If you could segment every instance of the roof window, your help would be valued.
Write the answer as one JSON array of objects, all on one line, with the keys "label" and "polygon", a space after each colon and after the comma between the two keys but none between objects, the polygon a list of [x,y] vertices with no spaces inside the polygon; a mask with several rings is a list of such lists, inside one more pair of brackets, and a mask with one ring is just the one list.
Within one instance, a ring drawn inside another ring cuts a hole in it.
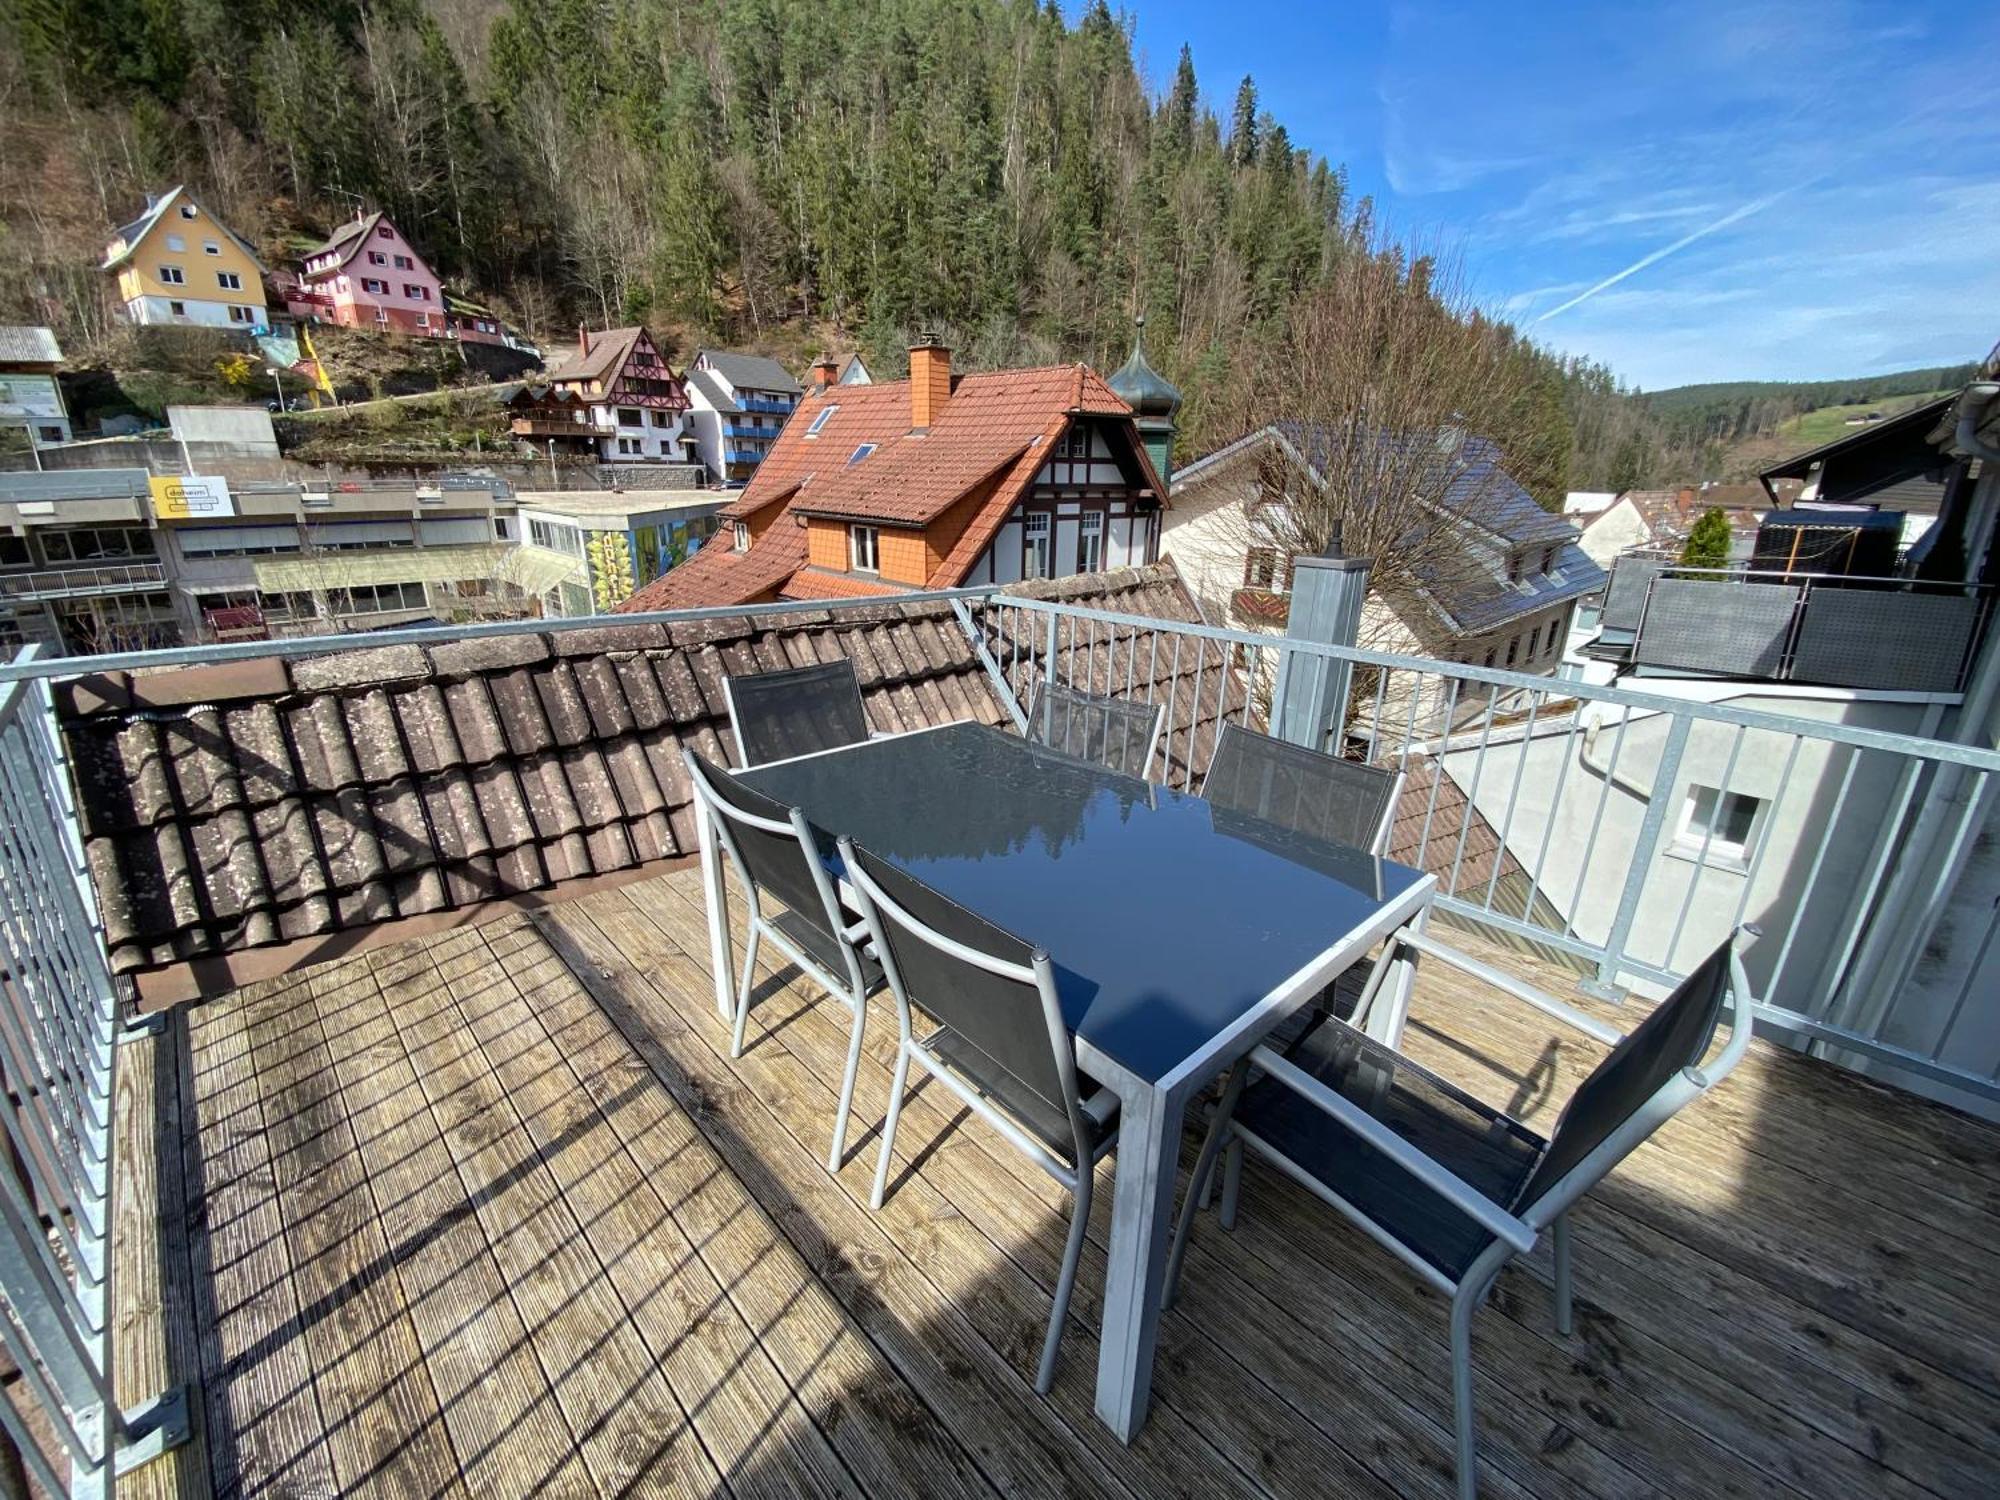
[{"label": "roof window", "polygon": [[860,461],[876,451],[877,444],[870,442],[866,442],[857,446],[849,460],[850,465]]},{"label": "roof window", "polygon": [[838,403],[825,406],[813,419],[807,430],[806,437],[816,436],[827,422],[839,409]]}]

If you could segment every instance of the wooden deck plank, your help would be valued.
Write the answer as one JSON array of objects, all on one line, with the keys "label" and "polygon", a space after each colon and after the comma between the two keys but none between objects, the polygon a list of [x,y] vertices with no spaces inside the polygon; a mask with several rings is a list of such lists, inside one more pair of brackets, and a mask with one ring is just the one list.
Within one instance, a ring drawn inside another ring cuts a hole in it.
[{"label": "wooden deck plank", "polygon": [[[977,1220],[948,1160],[939,1155],[924,1165],[946,1181],[904,1178],[876,1217],[948,1301],[961,1308],[1025,1383],[1038,1364],[1060,1248],[1048,1250],[1039,1277],[1017,1250],[1052,1239],[1058,1248],[1066,1227],[1066,1197],[1037,1201],[1011,1183],[1006,1206]],[[1190,1402],[1161,1409],[1157,1431],[1142,1448],[1153,1483],[1214,1470],[1218,1477],[1204,1483],[1232,1482],[1237,1474],[1292,1487],[1314,1475],[1354,1495],[1376,1492],[1380,1483],[1285,1405],[1248,1392],[1245,1377],[1199,1340],[1181,1340],[1177,1329],[1162,1354],[1189,1369]],[[829,1129],[846,1050],[845,1011],[839,1010],[841,1037],[828,1058],[795,1059],[781,1047],[761,1047],[734,1064],[763,1096],[795,1101],[789,1116],[802,1147]],[[1102,1430],[1092,1414],[1095,1345],[1073,1317],[1052,1401],[1072,1427],[1087,1435]],[[684,951],[687,933],[664,931],[642,911],[636,927],[608,899],[589,908],[601,927],[615,922],[626,941],[645,944],[649,932]],[[766,1013],[797,1003],[778,1023],[789,1035],[792,1020],[808,1024],[820,1006],[840,1007],[805,986],[767,1003]],[[873,1168],[872,1152],[852,1153],[840,1181],[857,1207],[865,1207]],[[923,1150],[915,1136],[898,1151],[906,1168]],[[886,1070],[870,1092],[878,1102],[886,1096]],[[698,1008],[682,1017],[696,1025],[713,1024]],[[1108,1209],[1108,1172],[1099,1193]],[[894,1026],[878,1012],[879,1026]],[[1217,1470],[1218,1454],[1230,1464]]]},{"label": "wooden deck plank", "polygon": [[287,1239],[262,1098],[269,1081],[258,1070],[247,1019],[261,992],[306,992],[307,978],[292,976],[180,1012],[183,1039],[177,1067],[181,1084],[184,1176],[193,1201],[188,1248],[201,1344],[200,1399],[214,1493],[221,1499],[264,1493],[333,1494],[338,1488],[326,1443],[327,1426],[312,1373],[294,1261]]},{"label": "wooden deck plank", "polygon": [[[1438,1414],[1448,1386],[1420,1386],[1420,1377],[1371,1340],[1356,1346],[1357,1310],[1341,1310],[1324,1322],[1301,1320],[1295,1287],[1275,1277],[1246,1287],[1225,1261],[1207,1281],[1216,1294],[1202,1299],[1192,1295],[1208,1250],[1197,1246],[1188,1299],[1162,1320],[1158,1399],[1210,1434],[1227,1442],[1249,1412],[1269,1428],[1283,1429],[1286,1414],[1316,1427],[1324,1441],[1352,1443],[1333,1462],[1359,1461],[1398,1494],[1451,1491],[1449,1413]],[[951,1205],[1032,1270],[1044,1288],[1053,1288],[1061,1247],[1061,1189],[948,1096],[926,1088],[906,1104],[898,1154],[906,1166],[915,1159]],[[1508,1476],[1525,1472],[1546,1494],[1647,1494],[1646,1481],[1558,1423],[1501,1388],[1487,1389],[1489,1487],[1497,1494],[1523,1493]],[[817,998],[810,982],[792,983],[786,1001],[766,1001],[751,1033],[800,1056],[806,1078],[819,1080],[828,1100],[846,1047],[845,1013]],[[671,940],[694,947],[702,931],[698,893],[668,882],[649,882],[620,894],[657,920]],[[1111,1167],[1105,1164],[1074,1307],[1087,1323],[1101,1314],[1102,1260],[1109,1227]],[[885,1011],[876,1029],[861,1099],[885,1099],[896,1023]],[[1240,1464],[1287,1441],[1287,1433],[1273,1429],[1237,1456]],[[1300,1437],[1293,1422],[1288,1445],[1315,1463],[1329,1463],[1318,1442]],[[1023,1230],[1020,1205],[1039,1203],[1041,1234]],[[1297,1477],[1259,1471],[1259,1478],[1280,1488],[1297,1487]],[[867,1183],[873,1154],[848,1169],[859,1185]],[[1338,1339],[1300,1334],[1312,1327],[1339,1328]],[[766,977],[792,974],[783,965],[766,967]]]},{"label": "wooden deck plank", "polygon": [[1133,1490],[1042,1403],[1021,1401],[1019,1376],[967,1322],[965,1310],[939,1294],[870,1214],[856,1206],[776,1114],[789,1100],[760,1098],[681,1016],[697,1013],[709,983],[685,955],[665,944],[631,961],[576,902],[535,915],[536,924],[582,960],[573,966],[628,1039],[697,1119],[718,1151],[897,1372],[924,1396],[934,1421],[968,1447],[989,1483],[1008,1493],[1091,1496],[1131,1494]]},{"label": "wooden deck plank", "polygon": [[547,1379],[600,1492],[707,1496],[728,1491],[647,1348],[611,1291],[556,1178],[523,1127],[513,1103],[493,1073],[482,1048],[493,1038],[475,1035],[457,1006],[459,991],[484,984],[477,965],[427,943],[409,961],[430,967],[436,982],[399,989],[400,1003],[390,1012],[440,1129],[451,1148],[459,1187],[532,1334]]},{"label": "wooden deck plank", "polygon": [[439,1132],[388,1011],[403,1004],[406,991],[367,965],[347,983],[315,994],[311,1012],[369,1171],[390,1261],[409,1300],[411,1323],[438,1395],[442,1416],[468,1483],[475,1493],[536,1493],[554,1498],[595,1492],[569,1431],[553,1401],[517,1311],[480,1230],[463,1211],[463,1195],[456,1190],[451,1155]]},{"label": "wooden deck plank", "polygon": [[114,1309],[112,1370],[115,1398],[124,1410],[182,1387],[189,1406],[190,1440],[121,1480],[120,1493],[132,1500],[196,1500],[211,1493],[210,1469],[204,1435],[206,1424],[198,1396],[200,1341],[195,1318],[195,1290],[189,1258],[189,1198],[182,1180],[182,1106],[178,1062],[180,1017],[167,1017],[156,1035],[127,1037],[120,1045],[112,1126],[115,1131],[111,1267]]},{"label": "wooden deck plank", "polygon": [[[489,934],[470,930],[452,941],[477,963],[484,987],[459,1001],[464,1024],[485,1038],[489,1060],[582,1225],[586,1239],[722,1476],[738,1496],[804,1497],[859,1494],[844,1465],[770,1365],[673,1218],[669,1205],[629,1154],[620,1133],[585,1084],[582,1072],[627,1061],[626,1086],[631,1093],[658,1092],[630,1054],[603,1056],[610,1029],[578,991],[563,1010],[550,985],[535,986],[534,963],[539,956],[557,964],[539,938],[496,954]],[[587,1034],[577,1002],[597,1018],[598,1035]],[[527,1004],[521,985],[533,988],[540,1005]],[[550,1039],[551,1025],[565,1037],[561,1046]],[[611,1103],[610,1117],[625,1112],[625,1103]]]},{"label": "wooden deck plank", "polygon": [[[308,997],[280,991],[245,1009],[253,1052],[267,1081],[265,1124],[301,1309],[303,1329],[325,1425],[326,1447],[342,1492],[363,1492],[390,1482],[411,1499],[465,1495],[458,1456],[453,1452],[382,1228],[368,1172],[333,1079],[331,1058],[311,1021]],[[313,993],[372,982],[365,965],[348,960],[314,970],[306,977]]]}]

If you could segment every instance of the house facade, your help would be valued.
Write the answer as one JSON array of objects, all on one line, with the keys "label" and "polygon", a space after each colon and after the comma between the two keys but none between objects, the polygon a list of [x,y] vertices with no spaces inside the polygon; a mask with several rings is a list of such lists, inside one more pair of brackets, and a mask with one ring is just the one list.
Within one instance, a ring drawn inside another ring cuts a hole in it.
[{"label": "house facade", "polygon": [[304,257],[296,291],[287,303],[295,314],[345,326],[425,337],[448,337],[449,321],[442,282],[387,215],[378,211],[349,222]]},{"label": "house facade", "polygon": [[250,331],[269,326],[263,266],[248,244],[206,210],[181,186],[149,200],[145,213],[115,230],[101,269],[115,277],[118,299],[128,320],[139,325],[204,326]]},{"label": "house facade", "polygon": [[716,483],[733,487],[747,484],[771,450],[803,393],[800,383],[773,359],[721,350],[699,350],[688,370],[686,385],[690,406],[688,426],[695,440],[695,452]]},{"label": "house facade", "polygon": [[63,356],[53,330],[39,326],[0,326],[0,429],[20,428],[31,445],[69,442],[72,434],[65,403],[57,377]]},{"label": "house facade", "polygon": [[697,553],[722,526],[717,515],[727,498],[713,491],[668,493],[582,491],[554,493],[526,493],[520,496],[521,544],[534,560],[561,559],[565,567],[558,577],[552,570],[540,593],[544,615],[552,617],[612,612],[639,590]]},{"label": "house facade", "polygon": [[1081,364],[953,376],[950,350],[926,343],[911,350],[911,377],[905,381],[820,386],[806,396],[742,493],[719,513],[725,534],[628,600],[627,609],[662,609],[901,592],[1092,573],[1158,559],[1165,493],[1127,405],[1096,372]]},{"label": "house facade", "polygon": [[550,370],[546,386],[524,388],[510,403],[513,435],[542,448],[553,443],[555,452],[596,458],[607,464],[686,462],[691,442],[685,426],[689,404],[686,385],[673,373],[651,335],[642,327],[601,330],[579,329],[578,346]]},{"label": "house facade", "polygon": [[[1443,488],[1431,522],[1437,533],[1425,546],[1442,558],[1432,585],[1395,592],[1372,588],[1365,605],[1358,640],[1368,648],[1537,674],[1554,674],[1561,663],[1570,619],[1579,601],[1603,588],[1604,572],[1579,546],[1579,530],[1568,520],[1544,510],[1500,469],[1490,445],[1466,439],[1465,483]],[[1252,513],[1266,502],[1263,475],[1274,456],[1305,483],[1314,482],[1310,438],[1275,423],[1187,465],[1175,475],[1163,551],[1177,563],[1211,623],[1244,630],[1282,634],[1289,611],[1292,559],[1264,543]]]}]

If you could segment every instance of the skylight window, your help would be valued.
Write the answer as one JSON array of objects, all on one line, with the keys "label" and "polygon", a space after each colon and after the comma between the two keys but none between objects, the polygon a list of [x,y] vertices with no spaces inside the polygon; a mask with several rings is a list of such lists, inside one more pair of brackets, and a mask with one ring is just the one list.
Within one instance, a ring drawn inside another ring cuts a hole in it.
[{"label": "skylight window", "polygon": [[876,451],[877,444],[870,442],[859,444],[847,461],[851,465],[860,461]]},{"label": "skylight window", "polygon": [[816,436],[827,422],[839,409],[838,404],[829,404],[820,411],[813,419],[807,430],[806,436],[810,438]]}]

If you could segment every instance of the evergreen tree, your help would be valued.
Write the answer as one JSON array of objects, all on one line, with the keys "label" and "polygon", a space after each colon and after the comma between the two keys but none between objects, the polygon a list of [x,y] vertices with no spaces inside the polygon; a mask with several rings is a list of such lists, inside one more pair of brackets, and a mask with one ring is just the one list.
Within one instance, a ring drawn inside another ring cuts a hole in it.
[{"label": "evergreen tree", "polygon": [[1230,164],[1241,169],[1256,164],[1258,153],[1258,121],[1255,86],[1251,77],[1246,75],[1241,82],[1236,96],[1227,148]]},{"label": "evergreen tree", "polygon": [[1714,569],[1723,567],[1728,562],[1732,540],[1732,532],[1726,513],[1719,508],[1708,508],[1698,519],[1690,530],[1679,560],[1682,565],[1693,568]]}]

